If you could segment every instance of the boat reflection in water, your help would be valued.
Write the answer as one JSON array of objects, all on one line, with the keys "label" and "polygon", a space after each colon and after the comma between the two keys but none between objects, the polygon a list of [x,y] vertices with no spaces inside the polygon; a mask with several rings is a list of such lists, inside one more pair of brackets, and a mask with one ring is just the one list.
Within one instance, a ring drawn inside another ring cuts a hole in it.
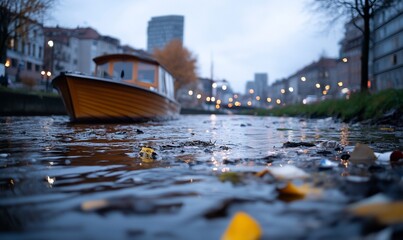
[{"label": "boat reflection in water", "polygon": [[174,79],[170,73],[153,58],[150,56],[140,52],[137,54],[116,54],[106,55],[94,58],[96,65],[96,76],[92,76],[74,73],[65,72],[56,77],[52,82],[53,86],[58,90],[63,99],[64,104],[72,122],[134,122],[153,120],[165,120],[177,118],[180,111],[180,106],[174,98]]}]

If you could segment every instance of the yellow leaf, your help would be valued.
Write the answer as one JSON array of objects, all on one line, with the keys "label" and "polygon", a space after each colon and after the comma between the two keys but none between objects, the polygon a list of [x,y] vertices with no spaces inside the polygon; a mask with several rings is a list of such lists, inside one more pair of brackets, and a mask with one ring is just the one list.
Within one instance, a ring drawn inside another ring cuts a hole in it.
[{"label": "yellow leaf", "polygon": [[296,186],[296,185],[290,182],[288,182],[286,186],[283,188],[277,189],[277,190],[279,194],[279,198],[286,201],[290,201],[302,199],[306,197],[308,195],[320,195],[321,191],[321,189],[314,188],[312,187],[308,184],[304,184],[300,186]]},{"label": "yellow leaf", "polygon": [[142,147],[140,153],[139,151],[139,155],[142,160],[142,161],[147,162],[152,162],[154,160],[156,155],[157,155],[153,149],[148,147]]},{"label": "yellow leaf", "polygon": [[244,212],[237,212],[233,217],[231,221],[223,235],[222,234],[221,240],[256,240],[261,238],[262,232],[261,228],[258,222],[246,213]]},{"label": "yellow leaf", "polygon": [[307,194],[309,190],[309,186],[307,185],[297,186],[290,182],[288,182],[286,186],[284,188],[278,189],[278,192],[282,195],[287,195],[292,196],[303,197]]},{"label": "yellow leaf", "polygon": [[403,201],[397,201],[395,202],[390,202],[372,203],[361,205],[357,207],[349,209],[352,213],[358,216],[365,217],[374,217],[378,221],[383,224],[390,224],[403,223]]}]

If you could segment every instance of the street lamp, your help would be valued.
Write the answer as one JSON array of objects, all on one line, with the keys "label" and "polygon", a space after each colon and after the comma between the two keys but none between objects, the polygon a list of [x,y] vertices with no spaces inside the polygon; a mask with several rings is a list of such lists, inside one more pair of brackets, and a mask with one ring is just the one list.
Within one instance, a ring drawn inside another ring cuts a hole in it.
[{"label": "street lamp", "polygon": [[47,73],[46,75],[48,76],[46,84],[46,89],[48,92],[48,87],[49,87],[48,85],[49,79],[51,75],[51,72],[53,72],[54,53],[54,44],[53,40],[49,40],[47,43],[51,50],[50,68],[50,69]]}]

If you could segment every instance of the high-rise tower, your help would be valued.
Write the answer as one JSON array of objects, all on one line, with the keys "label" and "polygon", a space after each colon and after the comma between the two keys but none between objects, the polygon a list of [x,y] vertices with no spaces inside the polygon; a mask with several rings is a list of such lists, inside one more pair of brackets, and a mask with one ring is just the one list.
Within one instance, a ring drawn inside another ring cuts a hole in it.
[{"label": "high-rise tower", "polygon": [[170,15],[166,16],[152,17],[148,23],[147,36],[147,51],[151,53],[157,48],[159,49],[164,48],[166,44],[175,39],[180,40],[183,44],[184,22],[184,16],[174,15]]}]

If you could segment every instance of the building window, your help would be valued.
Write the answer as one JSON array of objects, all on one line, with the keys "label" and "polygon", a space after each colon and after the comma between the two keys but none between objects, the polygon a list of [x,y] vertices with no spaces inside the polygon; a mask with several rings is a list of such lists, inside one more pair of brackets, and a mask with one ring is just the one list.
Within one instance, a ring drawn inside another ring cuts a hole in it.
[{"label": "building window", "polygon": [[398,55],[394,54],[392,56],[392,65],[396,65],[397,63],[397,56]]},{"label": "building window", "polygon": [[42,46],[39,46],[39,50],[38,57],[41,58],[42,58],[42,54],[43,50]]},{"label": "building window", "polygon": [[28,61],[27,62],[27,70],[31,71],[32,69],[32,63]]},{"label": "building window", "polygon": [[40,65],[36,64],[35,65],[35,70],[36,72],[40,72]]},{"label": "building window", "polygon": [[16,68],[18,64],[17,65],[17,60],[13,58],[11,58],[11,66],[14,68]]}]

